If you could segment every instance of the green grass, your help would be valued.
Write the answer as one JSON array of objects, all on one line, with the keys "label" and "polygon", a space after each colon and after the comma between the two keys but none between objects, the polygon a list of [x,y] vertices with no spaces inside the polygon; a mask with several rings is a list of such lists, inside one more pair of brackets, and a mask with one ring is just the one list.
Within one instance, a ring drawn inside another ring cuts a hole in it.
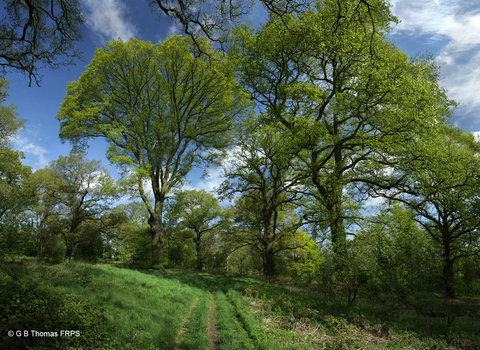
[{"label": "green grass", "polygon": [[209,348],[210,342],[206,331],[208,328],[208,314],[210,306],[210,295],[203,291],[196,306],[193,310],[185,327],[186,328],[181,340],[181,344],[180,348],[183,350],[203,350]]},{"label": "green grass", "polygon": [[57,289],[63,293],[77,295],[94,304],[103,306],[107,311],[110,320],[114,325],[116,338],[120,339],[122,344],[125,348],[148,349],[168,349],[174,345],[176,336],[189,307],[194,301],[198,292],[197,289],[173,280],[163,279],[157,274],[117,268],[108,266],[77,265],[72,267],[65,273],[61,273],[51,280]]},{"label": "green grass", "polygon": [[224,292],[219,290],[215,294],[215,300],[217,307],[217,323],[219,347],[222,350],[244,350],[255,349],[254,344],[247,331],[237,317],[234,306],[228,301]]},{"label": "green grass", "polygon": [[[0,345],[10,349],[137,349],[209,349],[211,344],[208,336],[210,297],[213,292],[216,307],[217,347],[221,350],[276,349],[466,349],[478,349],[480,342],[480,307],[477,301],[461,300],[454,303],[435,296],[412,296],[402,303],[392,298],[372,301],[360,297],[350,308],[330,294],[325,296],[315,288],[269,284],[246,276],[173,273],[164,275],[154,272],[124,269],[105,265],[76,264],[47,266],[43,265],[0,263]],[[79,330],[79,337],[8,337],[7,330],[48,331]],[[451,307],[460,315],[449,326],[444,317],[431,317],[434,313]]]}]

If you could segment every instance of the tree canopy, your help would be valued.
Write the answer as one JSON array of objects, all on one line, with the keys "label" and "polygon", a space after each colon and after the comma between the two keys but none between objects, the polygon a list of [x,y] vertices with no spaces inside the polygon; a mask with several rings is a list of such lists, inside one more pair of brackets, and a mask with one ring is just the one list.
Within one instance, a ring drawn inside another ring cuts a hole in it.
[{"label": "tree canopy", "polygon": [[246,25],[241,26],[235,31],[231,53],[238,65],[239,80],[251,95],[260,110],[272,124],[280,123],[285,127],[284,138],[294,138],[296,146],[304,149],[297,154],[301,162],[301,170],[311,175],[305,185],[309,187],[309,195],[315,198],[321,211],[327,215],[333,248],[340,259],[346,259],[346,203],[345,188],[361,181],[388,187],[390,179],[378,177],[372,182],[371,171],[379,173],[395,160],[395,154],[403,153],[413,139],[422,133],[427,133],[438,120],[451,115],[450,108],[454,104],[438,84],[438,68],[428,60],[409,57],[387,39],[391,23],[396,21],[385,2],[377,1],[368,6],[363,2],[346,0],[316,2],[314,8],[299,14],[286,14],[280,18],[271,16],[268,22],[256,30]]},{"label": "tree canopy", "polygon": [[[244,113],[248,103],[235,81],[232,67],[225,55],[212,49],[205,39],[201,41],[203,49],[200,54],[190,39],[173,35],[157,45],[132,39],[128,42],[116,41],[109,43],[106,49],[98,49],[94,58],[78,81],[70,84],[67,89],[67,94],[57,117],[61,124],[61,138],[79,144],[86,139],[94,137],[104,137],[110,145],[107,156],[111,162],[121,168],[127,185],[146,203],[150,216],[149,223],[152,229],[154,264],[162,266],[163,257],[163,240],[164,230],[162,216],[164,203],[171,190],[183,184],[186,176],[196,164],[213,161],[218,155],[216,151],[224,149],[230,142],[229,137],[233,119]],[[149,198],[148,190],[153,193],[153,203]],[[145,179],[150,183],[146,190]]]},{"label": "tree canopy", "polygon": [[63,237],[66,248],[65,261],[69,261],[77,244],[81,242],[83,238],[89,231],[103,228],[111,224],[106,218],[112,201],[119,194],[112,179],[105,168],[101,167],[100,161],[88,161],[83,152],[72,152],[66,157],[61,156],[50,164],[46,169],[39,170],[37,175],[39,179],[38,193],[40,201],[45,204],[42,210],[49,211],[49,222],[48,229],[55,232]]}]

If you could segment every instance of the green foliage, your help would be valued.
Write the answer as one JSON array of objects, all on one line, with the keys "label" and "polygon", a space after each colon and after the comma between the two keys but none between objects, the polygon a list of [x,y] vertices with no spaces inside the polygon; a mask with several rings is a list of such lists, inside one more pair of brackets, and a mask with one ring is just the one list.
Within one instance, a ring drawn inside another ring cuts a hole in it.
[{"label": "green foliage", "polygon": [[123,264],[145,269],[151,266],[151,228],[145,225],[140,227],[134,227],[130,226],[125,229],[130,229],[130,236],[123,240],[122,244],[118,249],[119,261]]},{"label": "green foliage", "polygon": [[480,145],[475,139],[474,135],[458,128],[446,125],[439,124],[435,135],[419,139],[415,143],[415,149],[402,157],[401,165],[395,169],[401,179],[395,189],[387,193],[381,190],[381,195],[405,204],[415,212],[415,220],[423,227],[440,249],[439,256],[442,260],[445,295],[451,298],[455,298],[455,283],[454,270],[456,262],[461,259],[478,254],[478,245],[480,221],[480,199],[478,189],[480,183],[478,174]]},{"label": "green foliage", "polygon": [[[110,227],[117,225],[120,218],[109,215],[111,201],[119,195],[113,180],[108,173],[106,169],[101,166],[100,161],[88,161],[85,157],[85,153],[72,151],[68,157],[60,156],[58,160],[52,161],[47,168],[38,170],[34,175],[33,185],[35,186],[38,204],[33,208],[38,221],[36,229],[39,241],[43,239],[53,232],[63,238],[65,245],[65,261],[70,260],[76,246],[82,243],[79,253],[93,259],[100,256],[94,249],[87,253],[86,245],[98,246],[100,241],[98,237],[100,230],[105,230]],[[91,241],[86,240],[91,237]]]},{"label": "green foliage", "polygon": [[11,149],[11,138],[15,136],[17,132],[21,130],[25,121],[17,118],[16,105],[4,105],[5,100],[8,98],[8,80],[0,78],[0,258],[18,254],[28,253],[32,250],[31,237],[31,226],[23,213],[31,204],[33,198],[33,192],[28,184],[28,180],[31,174],[31,168],[23,165],[21,161],[24,157],[22,152]]},{"label": "green foliage", "polygon": [[230,252],[227,259],[227,268],[228,272],[238,273],[242,275],[261,275],[263,271],[262,260],[260,254],[254,247],[246,245],[248,246],[241,247]]},{"label": "green foliage", "polygon": [[25,120],[17,118],[18,112],[15,111],[17,105],[9,105],[7,106],[3,103],[9,98],[9,94],[8,87],[10,82],[6,79],[0,77],[0,147],[6,147],[10,145],[10,138],[15,135],[18,131],[22,130]]},{"label": "green foliage", "polygon": [[451,116],[450,107],[456,104],[448,98],[438,83],[438,68],[427,59],[410,58],[386,38],[392,23],[397,21],[386,2],[379,0],[372,3],[349,0],[341,1],[329,0],[316,2],[310,9],[296,13],[287,13],[280,18],[273,16],[257,30],[245,25],[237,27],[233,35],[234,43],[231,53],[238,65],[239,80],[257,103],[257,107],[264,116],[266,124],[274,127],[300,161],[295,170],[309,176],[303,182],[304,192],[316,202],[318,212],[324,213],[333,250],[337,258],[337,267],[343,269],[347,253],[346,225],[350,224],[350,199],[345,190],[351,185],[365,183],[372,187],[379,186],[388,188],[392,183],[387,167],[395,163],[398,155],[405,154],[419,135],[435,132],[433,125],[443,122],[445,116]]},{"label": "green foliage", "polygon": [[[177,194],[173,200],[168,203],[167,210],[167,230],[171,231],[170,235],[174,232],[181,236],[181,241],[173,248],[181,254],[182,248],[185,244],[184,239],[193,240],[195,248],[196,268],[201,271],[206,265],[206,262],[212,260],[212,256],[215,250],[214,245],[219,236],[218,234],[228,223],[227,213],[220,207],[216,198],[204,190],[187,190]],[[169,249],[170,255],[173,251]]]},{"label": "green foliage", "polygon": [[235,200],[235,219],[236,227],[230,231],[227,239],[233,243],[236,248],[246,245],[252,246],[260,253],[263,263],[263,273],[269,278],[275,276],[275,255],[286,249],[294,249],[296,244],[292,238],[300,225],[301,219],[295,215],[295,209],[299,199],[299,195],[295,190],[303,176],[302,172],[294,173],[297,147],[280,131],[284,129],[281,123],[264,124],[265,115],[251,115],[238,123],[235,135],[237,147],[224,168],[227,179],[221,185],[218,191],[222,196],[231,198],[237,194],[241,195]]},{"label": "green foliage", "polygon": [[94,263],[101,259],[105,243],[100,231],[94,227],[86,227],[83,232],[81,239],[77,244],[73,252],[73,256],[74,260],[80,261],[84,261]]},{"label": "green foliage", "polygon": [[[113,327],[107,316],[104,308],[95,305],[77,296],[66,295],[41,282],[42,273],[26,267],[1,265],[0,270],[0,308],[1,320],[0,325],[1,341],[3,345],[9,348],[26,348],[45,349],[60,348],[66,345],[78,348],[95,348],[116,349],[120,343],[112,338]],[[35,337],[30,333],[33,329],[39,332],[58,332],[58,337]],[[29,336],[13,337],[6,336],[8,330],[25,330],[29,332]],[[79,336],[65,337],[60,336],[60,330],[79,330]]]},{"label": "green foliage", "polygon": [[284,269],[284,275],[293,277],[294,279],[303,283],[311,283],[319,278],[319,268],[324,258],[322,256],[317,243],[306,233],[302,231],[297,231],[295,235],[292,238],[299,247],[294,250],[287,250],[283,252],[280,257],[280,264]]},{"label": "green foliage", "polygon": [[376,296],[381,293],[394,294],[405,298],[415,292],[438,290],[441,279],[441,262],[433,242],[425,231],[420,229],[414,219],[414,213],[400,205],[395,205],[382,211],[371,218],[356,236],[353,245],[356,252],[362,259],[362,263],[368,282],[365,287]]},{"label": "green foliage", "polygon": [[19,223],[12,222],[8,223],[4,223],[0,228],[0,260],[9,260],[19,256],[33,256],[36,254],[37,246],[34,235],[32,231],[32,226],[21,222]]},{"label": "green foliage", "polygon": [[[195,47],[190,39],[179,36],[173,36],[157,44],[131,39],[126,43],[119,40],[108,43],[106,49],[98,49],[92,61],[78,80],[69,84],[66,96],[57,117],[61,124],[61,138],[82,146],[88,138],[104,137],[110,145],[106,157],[122,170],[125,190],[130,194],[141,197],[150,213],[149,223],[152,229],[152,264],[162,266],[164,262],[164,240],[163,207],[168,194],[174,189],[181,186],[194,165],[202,162],[211,163],[230,142],[229,133],[232,127],[232,119],[244,113],[250,104],[235,81],[231,63],[224,54],[212,49],[210,44],[204,39],[197,39]],[[149,199],[143,185],[148,178],[154,196]]]}]

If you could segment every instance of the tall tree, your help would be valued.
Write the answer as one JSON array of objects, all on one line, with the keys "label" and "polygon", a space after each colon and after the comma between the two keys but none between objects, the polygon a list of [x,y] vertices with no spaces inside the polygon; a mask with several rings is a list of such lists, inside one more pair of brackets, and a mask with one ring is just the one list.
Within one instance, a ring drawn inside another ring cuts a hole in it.
[{"label": "tall tree", "polygon": [[394,174],[403,180],[395,188],[388,191],[374,190],[374,195],[381,196],[403,203],[416,213],[415,220],[429,233],[432,238],[442,249],[443,275],[446,297],[455,298],[454,263],[460,259],[480,253],[478,248],[480,239],[480,198],[478,190],[480,183],[479,167],[480,144],[475,141],[473,134],[457,128],[438,125],[438,134],[428,138],[419,139],[415,144],[417,148],[402,157],[402,167],[395,167]]},{"label": "tall tree", "polygon": [[394,159],[388,155],[403,152],[410,140],[429,130],[439,116],[450,115],[449,107],[453,104],[437,84],[438,69],[427,60],[411,59],[386,38],[392,23],[396,21],[385,1],[328,0],[316,3],[315,8],[298,15],[286,14],[280,19],[273,17],[256,32],[246,25],[237,29],[231,55],[237,59],[241,84],[246,87],[262,112],[267,113],[274,122],[285,125],[287,137],[294,137],[303,151],[298,154],[303,163],[302,168],[311,175],[306,185],[313,190],[309,192],[327,212],[331,237],[339,269],[347,255],[346,238],[345,188],[348,184],[371,180],[368,172],[372,169],[382,169]]},{"label": "tall tree", "polygon": [[262,125],[265,116],[248,117],[236,128],[236,149],[225,167],[225,173],[227,180],[223,182],[219,190],[223,196],[231,196],[235,194],[240,194],[242,199],[237,203],[238,211],[237,219],[247,225],[253,230],[246,241],[258,248],[262,255],[265,276],[270,277],[275,275],[274,257],[279,251],[290,248],[281,244],[286,237],[292,235],[301,224],[301,220],[295,219],[285,225],[288,220],[283,220],[285,212],[295,207],[299,199],[296,189],[304,174],[300,172],[294,172],[296,158],[295,146],[280,131],[285,128],[282,124]]},{"label": "tall tree", "polygon": [[[163,268],[165,230],[163,220],[164,203],[172,189],[181,185],[193,166],[203,162],[210,163],[218,155],[217,151],[229,145],[229,134],[233,119],[245,111],[247,104],[235,81],[231,64],[224,54],[212,50],[206,40],[198,39],[203,49],[200,53],[188,38],[173,36],[158,44],[143,42],[133,39],[126,43],[119,41],[109,43],[106,49],[98,49],[93,60],[77,82],[73,82],[68,86],[67,94],[57,117],[61,124],[61,139],[77,142],[93,137],[104,137],[110,145],[107,154],[110,161],[124,170],[124,177],[145,203],[149,212],[149,223],[152,233],[152,265]],[[154,197],[151,202],[144,181],[148,180]]]},{"label": "tall tree", "polygon": [[5,0],[2,5],[5,12],[1,15],[0,38],[0,66],[5,74],[9,69],[27,74],[31,84],[34,79],[38,86],[40,79],[38,72],[39,66],[45,66],[51,68],[56,68],[62,65],[73,65],[73,59],[79,57],[80,53],[74,48],[75,42],[81,40],[80,26],[85,22],[77,0]]}]

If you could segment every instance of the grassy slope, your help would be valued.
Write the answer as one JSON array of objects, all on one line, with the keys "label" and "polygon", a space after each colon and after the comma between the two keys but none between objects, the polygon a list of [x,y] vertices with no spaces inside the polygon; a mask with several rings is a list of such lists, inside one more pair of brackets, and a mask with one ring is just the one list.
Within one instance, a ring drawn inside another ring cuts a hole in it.
[{"label": "grassy slope", "polygon": [[[99,265],[73,264],[69,266],[30,266],[0,265],[0,343],[12,349],[68,349],[208,349],[211,345],[207,334],[210,297],[213,292],[216,309],[217,348],[222,350],[239,349],[286,349],[409,348],[413,349],[444,348],[476,348],[475,343],[480,344],[480,310],[477,303],[468,304],[468,312],[460,315],[448,326],[447,319],[433,309],[438,306],[449,308],[439,302],[416,308],[380,303],[375,304],[360,300],[350,308],[346,308],[333,299],[323,298],[318,291],[294,287],[270,285],[247,277],[198,274],[169,273],[165,277],[153,272],[138,271]],[[59,331],[63,329],[80,330],[80,337],[8,337],[7,330]]]}]

